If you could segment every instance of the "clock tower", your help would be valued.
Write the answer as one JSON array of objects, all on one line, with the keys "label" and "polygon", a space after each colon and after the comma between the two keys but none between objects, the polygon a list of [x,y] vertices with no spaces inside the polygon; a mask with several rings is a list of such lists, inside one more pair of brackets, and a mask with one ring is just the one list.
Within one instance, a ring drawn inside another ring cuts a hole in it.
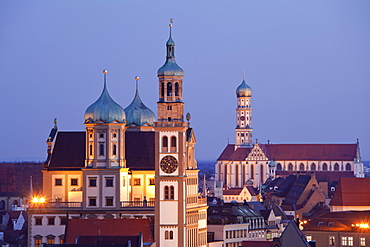
[{"label": "clock tower", "polygon": [[[176,63],[174,49],[176,47],[171,35],[172,24],[170,24],[170,35],[166,45],[166,60],[163,66],[158,70],[159,88],[159,101],[157,102],[158,112],[158,120],[155,124],[155,141],[156,145],[155,150],[156,154],[155,167],[155,187],[156,191],[155,204],[155,239],[158,246],[164,247],[201,246],[206,246],[206,218],[203,223],[202,218],[198,217],[201,211],[203,217],[206,213],[207,206],[203,203],[201,208],[198,203],[198,172],[194,155],[194,149],[195,139],[193,131],[189,126],[189,123],[184,121],[184,106],[182,93],[184,72]],[[190,113],[186,118],[190,121]],[[201,219],[200,229],[198,219]]]}]

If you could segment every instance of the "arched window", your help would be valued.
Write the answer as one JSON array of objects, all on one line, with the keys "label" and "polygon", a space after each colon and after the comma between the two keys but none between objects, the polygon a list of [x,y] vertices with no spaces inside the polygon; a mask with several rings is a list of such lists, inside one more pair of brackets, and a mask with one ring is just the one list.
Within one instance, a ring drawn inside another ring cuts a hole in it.
[{"label": "arched window", "polygon": [[302,162],[299,166],[299,170],[302,171],[306,170],[304,168],[304,164]]},{"label": "arched window", "polygon": [[112,153],[113,155],[117,155],[117,148],[116,144],[113,144]]},{"label": "arched window", "polygon": [[0,202],[0,210],[4,210],[5,208],[5,202],[6,201],[2,200]]},{"label": "arched window", "polygon": [[162,81],[161,86],[161,97],[164,97],[164,84]]},{"label": "arched window", "polygon": [[165,239],[169,239],[169,231],[166,230],[165,233]]},{"label": "arched window", "polygon": [[164,199],[167,200],[169,199],[169,188],[170,187],[166,186],[164,188]]},{"label": "arched window", "polygon": [[279,162],[277,165],[277,170],[280,171],[282,170],[282,166]]},{"label": "arched window", "polygon": [[311,171],[315,171],[316,169],[316,165],[317,164],[313,163],[311,165]]},{"label": "arched window", "polygon": [[334,171],[339,171],[339,165],[340,164],[336,163],[334,165]]},{"label": "arched window", "polygon": [[235,175],[236,173],[235,182],[237,187],[239,187],[239,166],[237,163],[235,166]]},{"label": "arched window", "polygon": [[169,234],[169,239],[173,239],[173,231],[170,231]]},{"label": "arched window", "polygon": [[292,171],[293,170],[293,166],[290,162],[288,165],[288,171]]},{"label": "arched window", "polygon": [[168,137],[166,136],[165,135],[162,139],[162,147],[168,147]]},{"label": "arched window", "polygon": [[104,156],[104,144],[100,144],[99,147],[99,154],[100,156]]},{"label": "arched window", "polygon": [[93,155],[93,146],[91,145],[89,145],[89,154],[92,155]]},{"label": "arched window", "polygon": [[251,176],[250,174],[251,179],[254,179],[254,166],[255,165],[251,164]]},{"label": "arched window", "polygon": [[172,96],[172,83],[169,82],[167,85],[167,96]]},{"label": "arched window", "polygon": [[179,96],[179,85],[177,81],[175,84],[175,96]]},{"label": "arched window", "polygon": [[176,147],[176,138],[177,137],[173,136],[171,138],[171,147]]},{"label": "arched window", "polygon": [[351,171],[351,167],[350,163],[347,163],[346,166],[345,170],[346,168],[346,171]]},{"label": "arched window", "polygon": [[174,200],[174,186],[170,186],[169,197],[170,200]]},{"label": "arched window", "polygon": [[328,166],[325,162],[322,166],[322,170],[325,171],[329,170],[328,169]]}]

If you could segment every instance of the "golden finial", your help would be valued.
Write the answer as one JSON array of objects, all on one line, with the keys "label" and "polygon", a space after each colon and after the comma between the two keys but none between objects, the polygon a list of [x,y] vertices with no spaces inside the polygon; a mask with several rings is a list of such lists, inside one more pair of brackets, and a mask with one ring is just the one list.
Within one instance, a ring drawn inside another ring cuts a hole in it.
[{"label": "golden finial", "polygon": [[170,18],[170,22],[169,27],[172,27],[173,22],[173,18]]},{"label": "golden finial", "polygon": [[138,75],[137,77],[136,75],[135,80],[138,81],[139,79]]},{"label": "golden finial", "polygon": [[103,74],[107,74],[108,72],[105,68],[103,71]]}]

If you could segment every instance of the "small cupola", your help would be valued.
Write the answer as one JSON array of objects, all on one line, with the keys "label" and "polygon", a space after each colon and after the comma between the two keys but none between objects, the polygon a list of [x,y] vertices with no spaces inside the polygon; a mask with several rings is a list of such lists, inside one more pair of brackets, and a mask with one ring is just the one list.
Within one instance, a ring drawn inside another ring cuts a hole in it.
[{"label": "small cupola", "polygon": [[247,85],[244,79],[243,80],[241,84],[240,84],[236,90],[236,93],[237,97],[245,97],[252,96],[252,92],[251,88]]},{"label": "small cupola", "polygon": [[151,110],[146,106],[144,104],[141,99],[139,95],[138,88],[138,83],[139,77],[135,77],[136,83],[136,92],[133,100],[129,106],[124,109],[126,116],[126,122],[128,126],[132,125],[139,126],[153,126],[154,123],[156,119],[155,115],[152,110]]},{"label": "small cupola", "polygon": [[120,123],[124,123],[126,118],[125,112],[124,112],[123,108],[112,99],[108,92],[106,82],[107,70],[103,70],[104,78],[104,87],[102,92],[99,98],[93,104],[89,106],[85,112],[84,118],[86,123],[96,123],[94,122],[110,123],[115,122]]}]

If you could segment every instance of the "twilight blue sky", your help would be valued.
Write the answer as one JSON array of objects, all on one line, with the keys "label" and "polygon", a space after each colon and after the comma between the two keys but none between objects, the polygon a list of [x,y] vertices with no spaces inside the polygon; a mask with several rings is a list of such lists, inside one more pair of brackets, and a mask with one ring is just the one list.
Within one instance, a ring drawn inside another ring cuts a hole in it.
[{"label": "twilight blue sky", "polygon": [[43,160],[46,156],[46,139],[53,124],[53,118],[58,117],[60,130],[84,130],[83,117],[85,109],[98,98],[103,86],[103,69],[108,69],[108,88],[112,98],[124,108],[130,103],[134,96],[135,76],[140,76],[140,95],[145,104],[156,113],[156,104],[158,97],[157,69],[163,65],[165,58],[165,43],[168,37],[169,18],[174,18],[173,37],[176,43],[176,61],[185,70],[184,87],[185,110],[192,115],[191,125],[195,128],[197,140],[197,158],[215,160],[228,142],[234,142],[236,96],[235,89],[241,82],[244,69],[246,73],[246,80],[253,90],[253,119],[254,137],[264,144],[269,138],[272,143],[354,143],[359,137],[363,160],[370,159],[370,117],[369,113],[370,97],[370,1],[366,0],[297,0],[169,1],[125,1],[121,0],[101,1],[55,0],[51,1],[3,0],[0,4],[0,107],[1,111],[0,132],[1,139],[0,160]]}]

